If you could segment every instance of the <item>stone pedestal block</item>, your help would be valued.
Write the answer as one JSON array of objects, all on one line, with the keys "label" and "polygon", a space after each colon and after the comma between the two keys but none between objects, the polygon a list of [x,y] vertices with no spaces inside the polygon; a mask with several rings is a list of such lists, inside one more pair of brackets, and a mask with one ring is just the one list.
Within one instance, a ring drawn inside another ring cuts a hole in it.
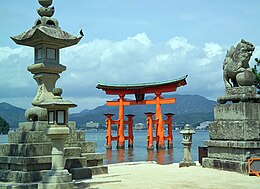
[{"label": "stone pedestal block", "polygon": [[245,174],[247,175],[249,173],[248,168],[248,163],[246,162],[230,160],[221,159],[213,158],[204,158],[203,157],[202,162],[203,167],[208,168],[213,168],[222,170],[231,171],[239,173]]},{"label": "stone pedestal block", "polygon": [[214,112],[214,120],[216,121],[223,120],[229,121],[233,121],[256,120],[260,120],[260,103],[254,103],[244,102],[240,102],[242,103],[223,104],[219,104],[215,105]]},{"label": "stone pedestal block", "polygon": [[210,139],[215,140],[239,140],[243,141],[260,140],[260,121],[253,120],[247,119],[249,120],[227,121],[215,121],[211,124],[209,126],[209,133]]},{"label": "stone pedestal block", "polygon": [[[38,182],[42,180],[43,175],[51,168],[52,157],[51,156],[51,148],[52,150],[50,139],[44,134],[44,130],[48,127],[47,121],[39,121],[35,122],[24,122],[19,124],[19,129],[15,132],[9,132],[8,136],[9,142],[8,144],[0,144],[0,181],[6,182],[3,187],[0,183],[0,188],[35,189],[38,187]],[[66,165],[66,169],[67,167],[73,179],[80,179],[89,178],[92,174],[103,174],[108,172],[107,167],[102,165],[104,154],[95,154],[96,148],[96,142],[85,142],[85,131],[76,131],[76,122],[69,122],[69,127],[71,132],[64,144],[65,156],[67,158]],[[47,185],[39,184],[48,188],[53,188],[58,187],[54,184]],[[65,189],[67,185],[72,185],[70,182],[63,186]]]}]

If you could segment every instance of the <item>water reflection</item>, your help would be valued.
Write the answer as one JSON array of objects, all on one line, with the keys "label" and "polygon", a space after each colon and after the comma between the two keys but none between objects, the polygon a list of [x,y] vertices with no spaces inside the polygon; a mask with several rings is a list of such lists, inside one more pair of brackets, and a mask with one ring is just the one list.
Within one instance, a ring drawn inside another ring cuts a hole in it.
[{"label": "water reflection", "polygon": [[151,150],[147,150],[147,161],[155,161],[159,164],[169,164],[173,162],[173,150],[171,149],[167,150],[159,150],[155,151]]},{"label": "water reflection", "polygon": [[[127,162],[132,162],[139,159],[137,159],[139,154],[134,154],[134,149],[130,148],[132,149],[117,149],[113,150],[111,149],[107,149],[106,156],[106,164],[118,163]],[[149,161],[155,161],[159,164],[168,164],[173,163],[173,150],[171,149],[169,150],[146,150],[147,156],[146,160]],[[144,151],[141,153],[144,154],[145,152],[145,148]]]}]

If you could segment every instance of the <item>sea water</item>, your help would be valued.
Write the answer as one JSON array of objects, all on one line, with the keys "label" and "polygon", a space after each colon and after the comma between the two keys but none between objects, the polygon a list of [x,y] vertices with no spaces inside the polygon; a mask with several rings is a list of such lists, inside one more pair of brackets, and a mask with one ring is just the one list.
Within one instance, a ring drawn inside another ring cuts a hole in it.
[{"label": "sea water", "polygon": [[[164,164],[177,163],[182,161],[183,155],[182,135],[177,131],[173,131],[173,149],[167,149],[167,142],[165,142],[166,150],[147,150],[147,141],[146,139],[147,135],[147,131],[143,130],[139,131],[140,130],[134,130],[134,146],[132,149],[128,149],[127,140],[125,144],[125,149],[116,150],[116,141],[113,141],[113,146],[112,150],[106,150],[106,141],[105,139],[106,135],[106,131],[86,131],[86,141],[96,142],[97,144],[96,152],[103,153],[105,154],[104,164],[108,164],[126,162],[149,161],[155,161],[160,164]],[[203,131],[197,130],[192,139],[192,144],[191,153],[193,161],[198,161],[198,146],[204,146],[204,141],[209,139],[208,131]],[[8,143],[8,135],[0,135],[0,143]],[[113,130],[113,136],[116,136],[116,132]],[[154,142],[154,146],[156,145]]]},{"label": "sea water", "polygon": [[[165,164],[176,163],[182,161],[183,157],[183,149],[182,140],[183,136],[177,131],[173,131],[173,149],[167,149],[167,141],[165,141],[165,145],[166,149],[164,150],[147,150],[147,131],[143,130],[134,130],[134,145],[133,149],[128,149],[127,141],[125,141],[125,149],[121,149],[117,150],[116,147],[116,141],[112,141],[112,150],[106,150],[105,146],[107,141],[105,139],[106,135],[106,131],[86,131],[86,141],[93,141],[97,143],[97,152],[104,153],[105,157],[104,163],[106,164],[126,162],[147,161],[155,161],[160,164]],[[197,130],[195,135],[194,133],[192,138],[192,142],[191,153],[193,161],[198,161],[198,146],[205,146],[204,141],[209,139],[208,131]],[[116,136],[116,131],[113,131],[113,136]],[[154,141],[154,147],[156,144]]]}]

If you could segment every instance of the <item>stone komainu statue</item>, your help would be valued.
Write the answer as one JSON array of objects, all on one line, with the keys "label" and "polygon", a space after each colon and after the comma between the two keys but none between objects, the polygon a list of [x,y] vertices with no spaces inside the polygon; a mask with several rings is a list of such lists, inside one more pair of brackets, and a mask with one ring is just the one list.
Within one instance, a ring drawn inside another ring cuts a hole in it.
[{"label": "stone komainu statue", "polygon": [[251,43],[242,39],[235,48],[233,45],[227,52],[224,62],[223,67],[223,73],[224,81],[226,88],[236,87],[241,86],[251,86],[253,83],[255,78],[253,73],[249,66],[249,61],[255,48]]}]

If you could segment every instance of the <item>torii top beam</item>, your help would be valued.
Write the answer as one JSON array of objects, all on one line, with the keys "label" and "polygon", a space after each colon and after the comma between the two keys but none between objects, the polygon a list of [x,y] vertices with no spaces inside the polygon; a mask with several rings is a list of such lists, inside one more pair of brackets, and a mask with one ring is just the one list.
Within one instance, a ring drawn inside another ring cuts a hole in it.
[{"label": "torii top beam", "polygon": [[160,82],[145,83],[131,84],[108,84],[100,82],[99,81],[97,87],[95,88],[101,89],[107,93],[105,94],[112,95],[117,95],[136,94],[141,94],[143,95],[147,93],[155,93],[172,92],[176,91],[177,87],[183,86],[187,84],[186,81],[187,75],[178,79],[174,79],[166,81]]}]

